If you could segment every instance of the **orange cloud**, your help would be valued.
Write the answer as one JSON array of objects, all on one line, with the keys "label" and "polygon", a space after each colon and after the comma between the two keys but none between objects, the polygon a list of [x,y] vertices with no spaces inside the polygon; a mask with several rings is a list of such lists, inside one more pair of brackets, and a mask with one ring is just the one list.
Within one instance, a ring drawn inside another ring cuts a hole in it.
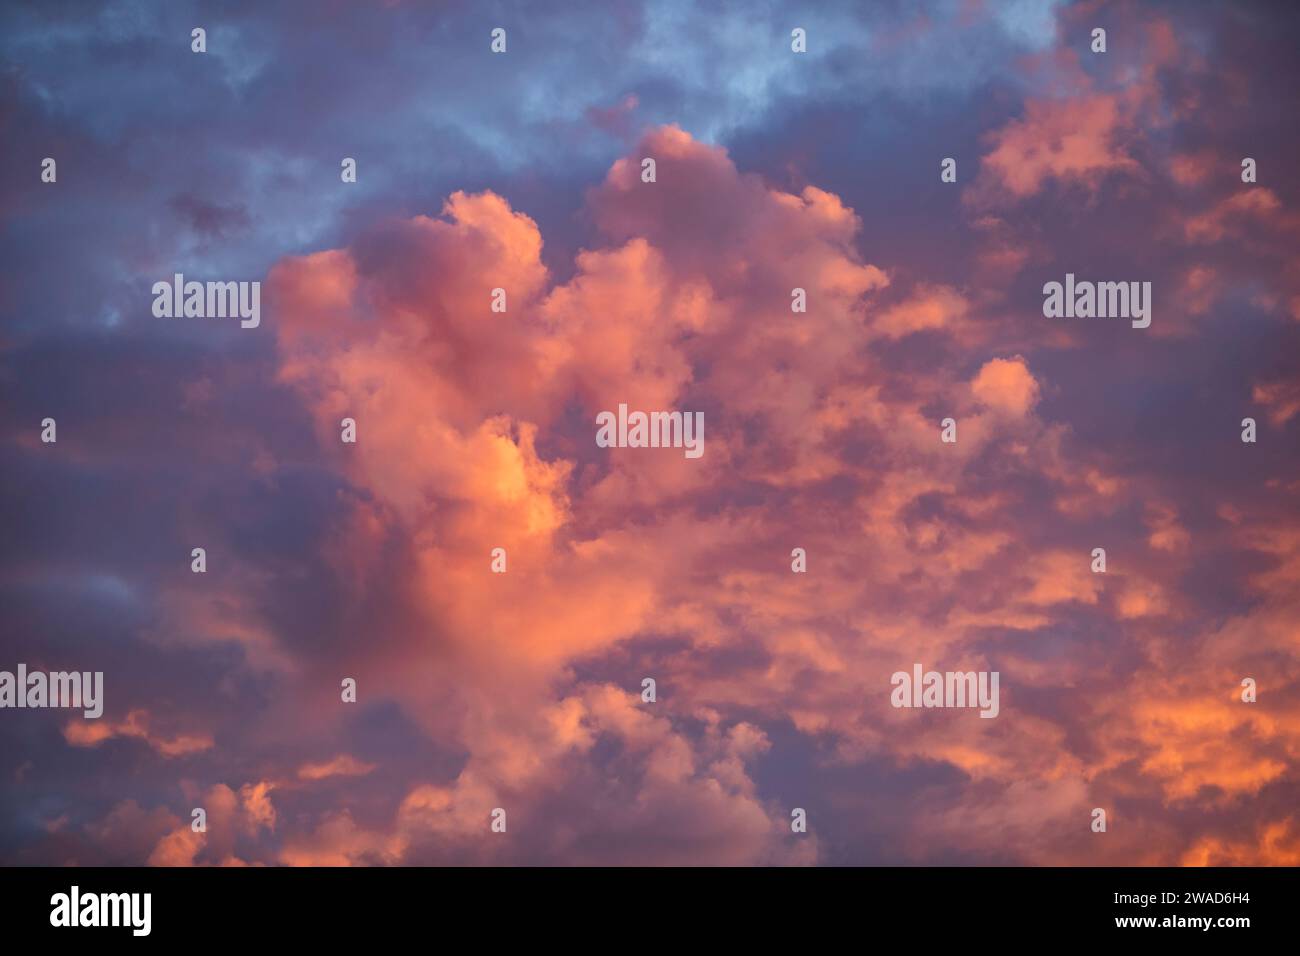
[{"label": "orange cloud", "polygon": [[1007,124],[990,138],[992,149],[983,157],[981,175],[988,177],[987,184],[997,187],[1014,199],[1022,199],[1037,193],[1049,180],[1095,188],[1103,178],[1114,173],[1134,173],[1140,168],[1121,141],[1125,124],[1119,98],[1105,94],[1091,94],[1069,99],[1027,100],[1024,116]]},{"label": "orange cloud", "polygon": [[298,769],[298,778],[311,781],[323,779],[335,776],[363,776],[376,769],[374,764],[362,762],[347,754],[342,754],[326,762],[305,764]]},{"label": "orange cloud", "polygon": [[132,709],[122,721],[114,722],[103,718],[92,721],[76,721],[64,726],[64,738],[75,747],[94,747],[107,740],[122,737],[144,740],[150,747],[165,757],[178,757],[207,750],[214,745],[211,736],[204,734],[184,734],[166,735],[149,732],[150,716],[144,709]]},{"label": "orange cloud", "polygon": [[[1190,850],[1171,833],[1167,852],[1112,841],[1110,850],[1083,851],[1061,838],[1114,790],[1210,805],[1207,787],[1245,799],[1286,778],[1292,759],[1262,753],[1291,743],[1281,724],[1222,724],[1266,729],[1240,759],[1197,743],[1208,682],[1164,684],[1143,708],[1130,705],[1088,643],[1062,627],[1079,615],[1125,631],[1124,653],[1153,666],[1175,652],[1162,627],[1190,625],[1175,566],[1138,567],[1112,547],[1113,574],[1091,573],[1092,523],[1131,511],[1146,518],[1131,546],[1182,559],[1191,543],[1178,507],[1040,414],[1040,396],[1053,385],[1015,346],[969,361],[977,302],[951,286],[905,282],[862,260],[855,243],[863,223],[839,198],[811,186],[787,193],[737,169],[726,154],[668,126],[651,132],[588,196],[598,235],[562,282],[541,266],[539,228],[497,195],[455,195],[438,218],[389,223],[342,249],[281,261],[269,285],[286,320],[279,337],[280,377],[310,409],[324,450],[355,489],[325,551],[347,585],[364,594],[383,583],[403,606],[383,642],[347,659],[367,697],[393,701],[431,740],[467,758],[451,779],[411,781],[388,820],[334,810],[283,836],[270,861],[295,865],[541,859],[592,862],[698,860],[663,830],[709,836],[709,860],[734,863],[815,861],[820,841],[791,839],[788,810],[761,798],[754,771],[772,747],[760,723],[787,721],[808,738],[827,741],[828,762],[939,763],[1007,798],[985,800],[973,789],[929,817],[935,828],[899,853],[923,859],[935,831],[972,850],[1014,844],[1023,860],[1058,861],[1097,851],[1151,860]],[[989,169],[1011,196],[1029,195],[1055,178],[1088,183],[1132,165],[1121,143],[1127,114],[1098,94],[1055,114],[1037,106],[1000,135]],[[916,659],[939,668],[1001,669],[1007,696],[998,721],[919,720],[888,707],[888,674]],[[594,414],[624,401],[646,408],[705,410],[707,451],[701,460],[594,446]],[[917,330],[962,354],[898,372],[881,354]],[[663,701],[641,704],[638,648],[648,639],[681,643],[652,659]],[[365,776],[375,765],[346,755],[297,769],[298,781]],[[1070,699],[1097,685],[1096,704],[1047,713],[1036,696]],[[266,794],[237,802],[245,818],[277,820]],[[956,445],[939,442],[939,420],[950,414],[960,423]],[[198,859],[242,860],[234,847],[204,846]],[[640,181],[640,155],[658,158],[658,182]],[[357,419],[357,445],[339,443],[339,419]],[[809,572],[790,572],[791,548],[807,549]],[[508,311],[490,312],[490,289],[507,288]],[[506,809],[508,833],[490,833],[489,813]],[[508,553],[506,574],[489,569],[494,547]],[[807,312],[791,311],[793,289],[806,291]],[[1193,654],[1200,680],[1216,664]],[[592,770],[611,753],[618,771]],[[401,560],[383,563],[397,540]]]},{"label": "orange cloud", "polygon": [[1253,186],[1220,201],[1207,212],[1187,218],[1182,225],[1186,241],[1198,243],[1218,242],[1226,238],[1239,235],[1250,220],[1269,222],[1278,219],[1282,204],[1276,194],[1268,188]]},{"label": "orange cloud", "polygon": [[984,365],[971,383],[972,392],[979,402],[997,411],[1016,416],[1024,416],[1038,400],[1039,387],[1022,357],[1017,355],[1010,359],[993,359]]}]

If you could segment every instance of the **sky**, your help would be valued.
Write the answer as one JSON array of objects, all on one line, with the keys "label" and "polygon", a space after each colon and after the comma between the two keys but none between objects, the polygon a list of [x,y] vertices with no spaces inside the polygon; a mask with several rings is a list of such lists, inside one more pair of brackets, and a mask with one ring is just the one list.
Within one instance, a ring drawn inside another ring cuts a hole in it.
[{"label": "sky", "polygon": [[[832,2],[177,2],[7,2],[0,16],[0,670],[103,672],[103,717],[57,708],[0,709],[0,864],[61,865],[1300,865],[1300,195],[1293,174],[1300,12],[1274,3]],[[153,285],[179,273],[192,280],[260,282],[261,321],[155,315]],[[598,446],[596,416],[619,408],[702,413],[705,451]],[[1045,283],[1081,280],[1150,283],[1151,322],[1044,315]],[[997,672],[1000,710],[893,707],[893,673]]]}]

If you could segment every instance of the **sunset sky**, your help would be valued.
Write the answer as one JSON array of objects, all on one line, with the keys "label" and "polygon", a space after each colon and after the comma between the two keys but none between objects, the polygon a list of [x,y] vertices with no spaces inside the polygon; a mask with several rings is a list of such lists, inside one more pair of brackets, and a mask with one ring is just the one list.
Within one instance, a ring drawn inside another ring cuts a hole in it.
[{"label": "sunset sky", "polygon": [[[1296,124],[1300,11],[1282,3],[822,2],[415,2],[31,3],[0,7],[0,669],[103,671],[104,716],[59,709],[0,709],[0,863],[178,865],[582,864],[1300,865],[1300,124]],[[1000,713],[891,707],[891,674],[925,669],[1000,673]],[[619,408],[703,412],[705,451],[597,447],[595,416]],[[261,283],[261,320],[154,317],[152,286],[173,277]],[[1044,283],[1079,280],[1151,282],[1151,322],[1043,316]],[[791,832],[791,809],[807,810],[807,833]],[[507,52],[490,51],[492,28],[507,30]],[[207,53],[191,52],[192,28],[206,29]]]}]

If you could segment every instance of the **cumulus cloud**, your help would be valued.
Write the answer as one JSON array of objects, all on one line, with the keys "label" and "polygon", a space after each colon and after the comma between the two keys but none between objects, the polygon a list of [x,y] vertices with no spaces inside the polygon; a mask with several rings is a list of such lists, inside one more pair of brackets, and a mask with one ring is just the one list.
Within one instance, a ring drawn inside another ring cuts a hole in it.
[{"label": "cumulus cloud", "polygon": [[[1023,354],[989,355],[966,382],[955,365],[894,375],[872,348],[919,330],[970,348],[968,300],[952,288],[918,283],[885,309],[873,303],[892,281],[854,249],[862,221],[836,197],[813,187],[787,193],[737,169],[725,153],[671,127],[653,131],[588,197],[605,246],[582,251],[571,279],[556,283],[540,265],[538,227],[492,194],[453,197],[440,221],[383,226],[383,270],[366,265],[377,239],[277,265],[273,288],[286,317],[280,374],[306,397],[328,441],[345,413],[374,423],[343,467],[414,540],[410,588],[419,616],[460,668],[455,723],[396,671],[408,669],[415,644],[368,676],[471,756],[453,781],[414,786],[388,825],[368,828],[342,813],[285,846],[282,862],[543,858],[614,860],[592,848],[646,827],[691,827],[674,813],[714,815],[693,781],[712,778],[735,805],[716,813],[743,824],[709,858],[726,862],[816,858],[812,841],[793,847],[781,835],[782,808],[759,799],[752,772],[765,751],[763,731],[742,731],[758,743],[728,756],[717,748],[749,726],[721,715],[753,710],[835,743],[832,760],[942,761],[979,780],[1004,781],[1013,797],[984,805],[970,792],[938,818],[966,831],[971,849],[1014,838],[1036,843],[1027,858],[1059,859],[1051,835],[1095,801],[1096,771],[1084,755],[1058,755],[1064,734],[1105,739],[1112,730],[1095,716],[1017,713],[1014,736],[953,720],[907,728],[879,690],[901,657],[1003,670],[1005,685],[1044,686],[1096,678],[1086,654],[1056,676],[1031,652],[988,640],[998,630],[1040,635],[1088,606],[1128,622],[1170,613],[1167,585],[1134,571],[1108,583],[1089,569],[1088,549],[1033,542],[1006,530],[1017,505],[1000,487],[1006,481],[1041,484],[1049,508],[1077,515],[1141,500],[1095,461],[1072,461],[1064,430],[1037,415],[1044,388]],[[590,436],[595,412],[623,400],[645,407],[707,409],[708,451],[698,466],[619,449],[594,459]],[[661,665],[681,730],[609,684],[578,684],[561,697],[557,689],[588,667],[606,668],[651,633],[670,634],[707,653],[700,661],[678,654]],[[638,820],[588,779],[600,739],[621,740],[622,779],[640,779]],[[707,505],[718,486],[747,476],[782,492],[780,509]],[[1154,501],[1146,510],[1152,553],[1185,551],[1189,539],[1172,506]],[[461,342],[483,341],[492,322],[513,344],[486,357],[452,357]],[[497,805],[529,835],[493,843],[479,836]],[[838,477],[858,486],[837,519],[825,514],[824,482]],[[1131,765],[1162,800],[1176,799],[1159,758]],[[951,451],[938,442],[937,399],[958,415],[962,437]],[[1052,797],[1013,784],[1026,765],[1060,776]],[[817,572],[802,580],[783,566],[791,543],[807,548]],[[512,310],[491,315],[483,292],[508,275]],[[460,371],[471,361],[492,362],[493,393]],[[494,580],[486,561],[491,546],[506,546],[512,570]],[[642,184],[635,155],[657,155],[660,182]],[[494,700],[477,688],[509,674],[514,693]],[[851,433],[869,435],[870,456],[849,454]],[[792,287],[807,289],[808,313],[789,311]],[[753,673],[711,663],[751,654]],[[841,534],[847,524],[872,545],[865,554]],[[553,815],[580,804],[585,825]],[[452,262],[458,272],[445,289],[436,279]],[[771,706],[750,692],[760,679]]]},{"label": "cumulus cloud", "polygon": [[1009,359],[993,358],[981,368],[971,384],[972,391],[977,400],[990,408],[1015,416],[1024,416],[1038,400],[1039,387],[1021,355]]}]

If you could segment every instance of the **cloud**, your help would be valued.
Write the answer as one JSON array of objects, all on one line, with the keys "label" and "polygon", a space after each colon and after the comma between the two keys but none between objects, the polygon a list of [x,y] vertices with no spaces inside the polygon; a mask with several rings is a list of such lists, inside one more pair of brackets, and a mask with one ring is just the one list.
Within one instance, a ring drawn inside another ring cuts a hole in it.
[{"label": "cloud", "polygon": [[1016,416],[1024,416],[1038,400],[1039,386],[1030,372],[1022,356],[1015,356],[1010,359],[993,359],[982,366],[971,385],[974,396],[981,403],[997,411]]},{"label": "cloud", "polygon": [[200,795],[195,795],[196,805],[205,811],[205,830],[194,831],[192,819],[186,820],[161,838],[150,853],[147,861],[150,866],[186,866],[205,865],[238,866],[247,864],[235,852],[239,839],[257,838],[262,832],[274,830],[277,822],[276,811],[270,800],[271,784],[264,781],[256,784],[244,784],[237,792],[223,784],[216,784]]},{"label": "cloud", "polygon": [[1257,403],[1266,406],[1269,419],[1275,426],[1286,425],[1300,410],[1300,383],[1290,380],[1281,380],[1255,385],[1252,391],[1252,400]]},{"label": "cloud", "polygon": [[882,311],[873,323],[874,328],[889,338],[900,338],[911,333],[929,330],[943,330],[951,332],[965,318],[970,305],[961,294],[949,287],[931,287],[923,285],[916,289],[908,299]]},{"label": "cloud", "polygon": [[303,780],[314,781],[336,776],[362,776],[374,770],[376,765],[359,761],[350,755],[342,754],[328,761],[317,763],[304,764],[298,771],[298,777]]},{"label": "cloud", "polygon": [[[881,693],[905,643],[909,660],[1002,669],[1006,687],[1083,683],[1094,672],[1085,655],[1057,675],[1032,652],[988,643],[989,631],[1044,632],[1086,609],[1134,623],[1178,612],[1165,581],[1133,571],[1114,580],[1090,571],[1088,550],[1007,533],[1014,500],[1000,489],[1006,481],[1042,486],[1047,509],[1079,516],[1141,502],[1137,490],[1094,460],[1075,461],[1063,429],[1038,417],[1045,387],[1023,354],[988,355],[968,380],[947,363],[894,375],[872,348],[919,331],[971,349],[970,302],[952,287],[916,281],[882,310],[872,300],[896,283],[854,249],[862,221],[836,197],[811,186],[787,193],[737,169],[725,153],[672,127],[651,131],[588,197],[603,244],[580,252],[571,278],[556,283],[540,265],[538,228],[493,195],[455,197],[438,223],[391,224],[353,246],[277,265],[272,284],[286,317],[280,373],[314,408],[322,440],[335,443],[338,416],[357,411],[362,437],[343,465],[380,508],[367,519],[398,523],[416,544],[408,586],[419,618],[460,675],[430,702],[427,682],[402,679],[415,646],[372,664],[365,686],[383,685],[429,730],[470,754],[451,781],[413,785],[388,824],[366,826],[340,813],[286,842],[280,862],[551,859],[615,862],[630,833],[659,832],[681,814],[741,822],[708,858],[727,862],[814,859],[817,844],[781,837],[784,809],[761,799],[753,775],[768,749],[766,732],[722,713],[788,714],[802,734],[834,740],[835,760],[935,761],[1004,785],[1027,764],[1060,778],[1051,794],[1012,787],[1012,802],[983,805],[973,792],[937,814],[952,827],[969,827],[969,853],[1014,838],[1042,842],[1027,858],[1059,859],[1052,836],[1093,805],[1093,774],[1081,755],[1056,756],[1065,734],[1100,739],[1110,731],[1078,714],[1017,713],[1018,735],[983,735],[956,720],[888,735],[870,729],[877,720],[899,721]],[[593,413],[625,400],[649,408],[705,407],[709,447],[698,468],[615,449],[602,461],[589,452]],[[666,722],[609,683],[579,681],[562,697],[556,689],[586,667],[606,668],[651,633],[677,635],[706,656],[658,665],[680,716]],[[783,492],[782,506],[699,511],[718,483],[745,474]],[[443,351],[485,333],[451,326],[449,299],[512,335],[510,348],[448,361]],[[1181,554],[1190,540],[1172,504],[1152,503],[1143,547]],[[589,778],[601,739],[621,753],[618,781],[638,780],[636,795],[610,792]],[[942,396],[960,419],[960,441],[949,452],[937,441],[938,417],[922,408]],[[514,269],[509,313],[487,314],[482,291]],[[793,543],[806,547],[818,569],[807,585],[781,567]],[[1148,758],[1131,784],[1170,798],[1162,762]],[[829,519],[824,482],[839,475],[861,489]],[[582,804],[582,821],[537,836],[534,821]],[[496,363],[493,395],[459,373],[467,361]],[[493,807],[507,808],[514,837],[494,841],[483,836]],[[867,565],[839,538],[846,523],[873,543]],[[516,688],[510,699],[487,699],[477,688],[489,675]],[[858,430],[872,437],[870,457],[847,455],[844,436]],[[708,663],[742,653],[754,655],[755,676]],[[493,579],[485,559],[497,544],[509,552],[510,572]],[[634,156],[656,155],[659,181],[643,184]],[[730,796],[715,808],[697,784],[703,773]],[[755,702],[747,689],[759,676],[780,710]],[[791,288],[808,290],[809,312],[790,312]],[[367,265],[367,250],[383,247],[383,270]],[[844,633],[824,626],[837,615],[855,621]],[[449,286],[436,280],[452,263],[458,272]],[[727,740],[756,741],[728,756]]]},{"label": "cloud", "polygon": [[982,158],[981,173],[1013,199],[1022,199],[1035,194],[1048,182],[1059,181],[1082,185],[1095,190],[1106,176],[1118,173],[1135,173],[1139,166],[1121,142],[1122,117],[1120,104],[1115,96],[1096,94],[1061,101],[1031,100],[1026,103],[1024,118],[1010,123],[990,137],[991,150]]},{"label": "cloud", "polygon": [[135,709],[130,711],[122,721],[116,722],[106,719],[75,721],[66,725],[63,732],[68,743],[80,747],[94,747],[108,740],[120,737],[141,739],[164,757],[177,757],[205,751],[213,746],[213,740],[210,735],[199,733],[185,733],[167,735],[149,731],[150,715],[142,709]]},{"label": "cloud", "polygon": [[[161,44],[176,25],[123,14],[41,38],[48,13],[7,10],[2,44],[31,69],[6,91],[0,120],[61,155],[60,188],[29,196],[31,157],[15,154],[0,205],[12,241],[0,386],[9,409],[0,587],[10,659],[110,670],[109,717],[69,724],[53,749],[35,721],[0,725],[4,769],[26,811],[7,815],[5,860],[212,865],[479,863],[1277,863],[1295,859],[1297,554],[1294,413],[1296,279],[1284,180],[1243,188],[1223,142],[1249,142],[1262,159],[1294,152],[1283,103],[1288,49],[1229,13],[1117,8],[1106,58],[1076,53],[1090,6],[896,11],[834,5],[810,14],[807,58],[788,54],[788,25],[637,4],[518,21],[508,68],[473,43],[434,59],[410,55],[409,37],[461,35],[458,12],[399,6],[331,17],[305,39],[258,10],[233,14],[226,27],[253,56],[162,85],[156,71],[116,67],[125,46]],[[1043,320],[1039,289],[1074,263],[1154,281],[1158,340],[1119,324]],[[264,324],[255,335],[196,322],[150,322],[147,288],[173,271],[264,278]],[[889,674],[920,659],[926,667],[1000,671],[1001,715],[892,709]],[[617,405],[704,413],[705,456],[594,445],[594,416]],[[1240,446],[1235,429],[1252,408],[1269,426],[1257,446]],[[432,116],[429,92],[454,82],[471,93]],[[159,136],[188,138],[187,155],[158,167]],[[360,160],[358,183],[337,182],[340,141]],[[936,158],[959,156],[960,186],[940,185]],[[58,416],[58,447],[40,444],[30,423]],[[1105,840],[1086,830],[1093,806],[1113,811]],[[1260,681],[1257,704],[1235,696],[1245,675]],[[195,544],[208,548],[208,573],[188,570]],[[790,832],[793,808],[808,810],[810,832]],[[340,442],[341,419],[357,421],[357,444]],[[358,702],[339,699],[344,676],[358,680]],[[207,833],[189,828],[194,806],[209,812]],[[939,441],[946,417],[958,421],[957,443]],[[391,70],[354,71],[380,54]]]},{"label": "cloud", "polygon": [[1184,224],[1184,235],[1189,242],[1203,243],[1220,241],[1229,236],[1239,236],[1249,220],[1254,219],[1267,222],[1276,218],[1281,206],[1279,199],[1270,189],[1260,187],[1247,190],[1224,199],[1207,212],[1188,218]]}]

